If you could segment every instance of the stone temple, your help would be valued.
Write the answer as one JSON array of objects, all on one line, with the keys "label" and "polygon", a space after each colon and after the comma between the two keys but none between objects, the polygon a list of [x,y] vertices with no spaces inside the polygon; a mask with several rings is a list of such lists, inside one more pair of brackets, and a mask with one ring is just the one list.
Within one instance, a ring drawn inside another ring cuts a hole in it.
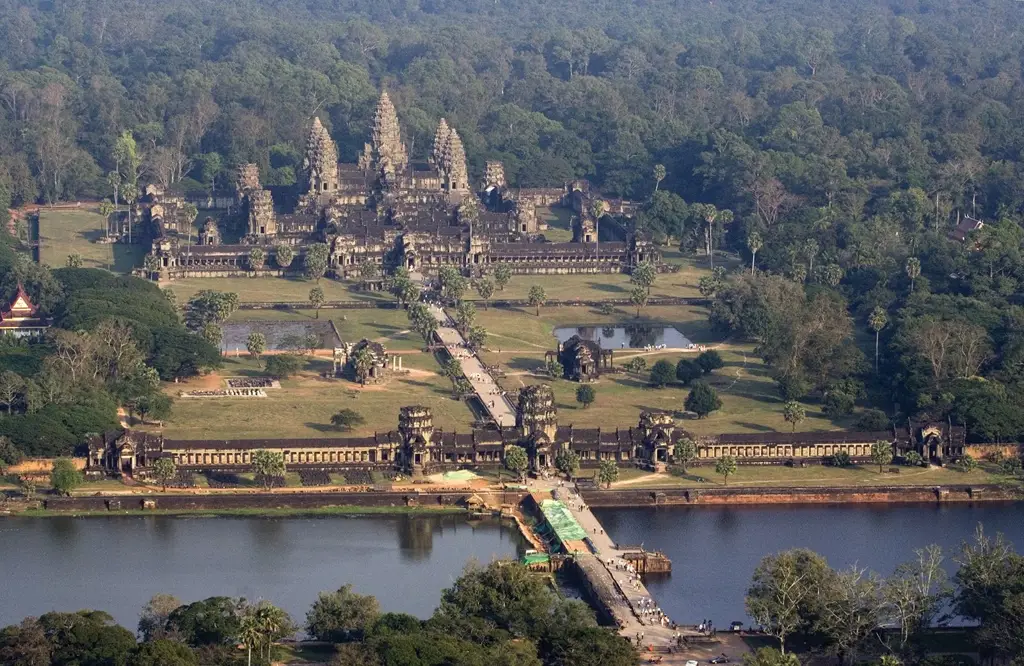
[{"label": "stone temple", "polygon": [[[395,109],[386,91],[381,95],[373,118],[369,140],[354,163],[339,162],[338,147],[318,117],[312,120],[297,190],[278,199],[262,186],[256,164],[240,166],[237,182],[237,213],[247,219],[247,231],[238,244],[223,244],[215,223],[207,220],[196,244],[173,200],[153,193],[146,205],[154,236],[144,275],[169,281],[181,277],[222,277],[258,274],[279,275],[302,271],[305,248],[314,243],[326,243],[330,254],[329,274],[340,279],[356,277],[365,262],[375,263],[385,276],[400,267],[429,275],[446,265],[456,265],[466,276],[480,276],[499,263],[519,274],[628,273],[637,263],[648,260],[660,265],[661,257],[656,245],[630,231],[627,221],[637,207],[632,202],[602,197],[583,180],[548,188],[508,188],[501,162],[488,162],[476,189],[471,182],[464,147],[458,132],[441,118],[427,163],[411,162]],[[573,210],[573,242],[548,242],[541,236],[546,227],[537,214],[538,207],[559,206]],[[255,246],[264,249],[261,265],[250,266],[250,252]],[[291,247],[291,261],[276,261],[279,247]],[[290,199],[289,213],[281,210]]]}]

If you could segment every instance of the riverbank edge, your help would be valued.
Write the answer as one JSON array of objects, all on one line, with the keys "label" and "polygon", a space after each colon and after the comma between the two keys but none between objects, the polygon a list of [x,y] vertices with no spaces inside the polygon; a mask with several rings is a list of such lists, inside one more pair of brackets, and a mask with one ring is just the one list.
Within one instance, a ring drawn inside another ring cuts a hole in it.
[{"label": "riverbank edge", "polygon": [[459,507],[371,507],[347,505],[332,505],[330,506],[297,508],[291,507],[213,508],[178,509],[124,509],[120,510],[102,509],[83,510],[63,509],[31,509],[21,512],[13,512],[0,517],[32,517],[36,518],[117,516],[138,517],[153,516],[202,518],[243,517],[256,518],[301,517],[417,515],[467,515],[466,509]]},{"label": "riverbank edge", "polygon": [[[226,493],[206,495],[96,495],[85,497],[45,498],[41,508],[10,514],[28,516],[75,515],[106,515],[273,516],[445,513],[467,513],[469,497],[477,496],[488,506],[518,504],[526,495],[523,491],[478,490],[462,492],[366,492],[344,493]],[[1018,487],[994,485],[959,485],[952,486],[790,487],[786,488],[720,487],[702,489],[662,487],[601,490],[581,490],[584,500],[594,508],[667,507],[673,506],[883,504],[903,503],[944,504],[1024,501],[1024,492]]]},{"label": "riverbank edge", "polygon": [[590,506],[608,508],[692,506],[725,506],[872,504],[957,504],[987,502],[1024,502],[1024,493],[1019,486],[978,485],[930,486],[802,487],[761,488],[757,487],[723,487],[703,489],[659,488],[614,489],[610,490],[584,490],[581,494]]}]

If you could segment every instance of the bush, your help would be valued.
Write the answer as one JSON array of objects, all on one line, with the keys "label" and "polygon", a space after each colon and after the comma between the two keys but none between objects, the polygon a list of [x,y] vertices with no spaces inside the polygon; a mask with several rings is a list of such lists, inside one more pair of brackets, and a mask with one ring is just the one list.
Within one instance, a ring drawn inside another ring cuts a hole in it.
[{"label": "bush", "polygon": [[651,369],[650,382],[654,387],[661,388],[671,383],[675,379],[676,373],[676,369],[669,361],[662,359],[657,362]]},{"label": "bush", "polygon": [[827,463],[835,467],[844,468],[852,466],[852,461],[848,452],[844,451],[841,451],[829,457]]},{"label": "bush", "polygon": [[698,361],[685,359],[681,359],[677,364],[675,370],[675,376],[678,381],[685,385],[689,385],[693,381],[700,378],[703,374],[703,370]]},{"label": "bush", "polygon": [[923,458],[918,452],[914,451],[908,451],[903,457],[903,463],[908,466],[922,466],[924,462]]},{"label": "bush", "polygon": [[705,374],[709,374],[718,369],[724,367],[724,362],[720,355],[717,351],[712,350],[701,353],[697,358],[696,362]]},{"label": "bush", "polygon": [[846,415],[851,414],[854,408],[854,397],[844,392],[832,390],[828,392],[823,401],[823,410],[826,415],[831,418],[835,418]]},{"label": "bush", "polygon": [[269,376],[281,379],[287,378],[297,373],[302,366],[302,360],[299,356],[292,354],[278,354],[267,357],[264,373]]},{"label": "bush", "polygon": [[876,431],[888,430],[891,426],[890,420],[886,414],[880,410],[876,409],[867,409],[861,414],[856,423],[855,427],[860,430],[873,432]]}]

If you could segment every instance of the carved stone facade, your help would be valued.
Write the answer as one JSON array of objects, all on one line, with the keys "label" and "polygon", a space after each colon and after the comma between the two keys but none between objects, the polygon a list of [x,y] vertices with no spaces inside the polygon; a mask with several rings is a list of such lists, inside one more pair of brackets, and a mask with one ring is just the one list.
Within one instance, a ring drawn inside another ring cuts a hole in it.
[{"label": "carved stone facade", "polygon": [[469,430],[465,432],[447,432],[434,426],[430,409],[421,405],[400,407],[396,430],[365,437],[267,440],[174,440],[152,433],[122,430],[93,438],[89,444],[88,468],[107,472],[146,475],[154,462],[162,457],[171,457],[183,471],[249,471],[253,453],[262,448],[279,453],[291,469],[380,469],[417,472],[468,466],[502,466],[509,446],[526,448],[532,472],[550,471],[559,452],[566,450],[579,454],[582,466],[594,466],[605,460],[657,470],[672,462],[675,446],[686,438],[696,442],[697,464],[711,464],[723,455],[735,456],[740,464],[823,463],[830,456],[844,451],[857,461],[869,461],[871,447],[877,440],[890,443],[896,455],[925,450],[928,462],[945,463],[964,455],[964,428],[942,424],[875,432],[758,433],[697,438],[676,425],[671,413],[645,410],[635,427],[608,429],[559,426],[551,388],[531,385],[520,392],[516,427],[502,430]]},{"label": "carved stone facade", "polygon": [[[457,266],[465,275],[480,276],[501,262],[521,274],[625,273],[646,257],[660,264],[660,250],[646,239],[629,233],[601,240],[581,227],[575,243],[547,243],[537,235],[543,231],[536,212],[538,207],[559,206],[589,210],[595,195],[584,181],[547,188],[509,190],[501,163],[488,162],[481,192],[472,191],[464,145],[457,131],[441,119],[426,163],[411,162],[394,105],[386,92],[380,96],[370,129],[370,139],[354,164],[339,161],[337,146],[319,118],[313,118],[306,143],[299,189],[289,199],[297,202],[291,212],[282,212],[284,197],[275,203],[277,192],[262,187],[256,165],[241,165],[237,176],[238,215],[242,215],[248,232],[240,243],[198,251],[181,235],[186,231],[180,223],[155,227],[152,251],[161,269],[153,275],[162,278],[245,275],[245,258],[253,244],[266,246],[268,257],[277,244],[294,245],[296,258],[289,270],[301,271],[304,248],[314,242],[326,243],[330,248],[329,275],[344,279],[357,277],[361,263],[377,263],[385,275],[401,267],[431,275],[444,265]],[[632,214],[629,206],[619,205],[625,215]],[[585,215],[577,215],[577,226],[584,224]]]},{"label": "carved stone facade", "polygon": [[562,365],[564,378],[580,382],[588,382],[596,380],[602,372],[609,371],[613,369],[614,353],[612,349],[604,349],[596,342],[575,335],[563,343],[560,343],[556,351],[546,353],[546,359],[556,360]]}]

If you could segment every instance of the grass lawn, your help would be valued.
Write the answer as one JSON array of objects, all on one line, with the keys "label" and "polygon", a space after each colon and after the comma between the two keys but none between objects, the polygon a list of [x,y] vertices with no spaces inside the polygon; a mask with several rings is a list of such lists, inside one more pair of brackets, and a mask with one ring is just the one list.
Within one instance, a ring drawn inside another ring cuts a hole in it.
[{"label": "grass lawn", "polygon": [[[982,467],[972,473],[964,473],[949,467],[900,467],[900,474],[879,473],[877,465],[868,465],[839,468],[820,465],[813,465],[803,468],[794,468],[778,465],[740,466],[736,474],[729,476],[728,486],[782,487],[815,487],[838,486],[846,487],[887,485],[898,486],[924,485],[933,486],[964,484],[995,484],[1004,478],[995,474],[994,468]],[[629,479],[620,478],[612,487],[631,488],[668,487],[696,487],[723,486],[723,477],[715,473],[713,464],[690,468],[688,474],[648,474],[644,477]]]},{"label": "grass lawn", "polygon": [[39,214],[40,262],[55,267],[65,267],[69,254],[78,253],[83,257],[83,266],[89,268],[101,268],[124,274],[140,265],[148,247],[138,244],[129,245],[120,243],[102,244],[96,241],[105,235],[105,221],[97,212],[84,208],[73,210],[41,210]]},{"label": "grass lawn", "polygon": [[[405,310],[370,308],[366,309],[320,310],[320,319],[332,320],[343,341],[352,342],[365,338],[383,343],[388,350],[418,350],[424,348],[425,344],[421,336],[409,330],[408,318]],[[229,322],[250,321],[313,321],[316,314],[314,310],[241,310],[235,312]]]},{"label": "grass lawn", "polygon": [[[289,277],[234,277],[232,278],[188,278],[162,283],[174,292],[180,304],[184,304],[196,292],[206,289],[237,293],[241,302],[308,302],[310,290],[317,285],[315,281]],[[352,290],[353,283],[323,278],[319,283],[328,301],[337,300],[371,300],[380,298],[391,299],[389,295]]]},{"label": "grass lawn", "polygon": [[[403,358],[404,365],[412,374],[395,377],[385,386],[368,386],[362,389],[351,381],[321,379],[318,373],[331,367],[325,358],[309,359],[301,375],[282,381],[282,389],[268,391],[268,398],[251,398],[175,399],[171,417],[164,423],[163,431],[168,437],[182,439],[289,438],[310,438],[344,436],[364,436],[397,428],[399,406],[421,404],[432,408],[435,426],[450,430],[468,430],[474,416],[465,404],[451,399],[450,382],[436,373],[440,370],[432,356],[425,354],[410,354]],[[226,359],[224,367],[215,375],[195,379],[188,383],[167,385],[167,392],[173,394],[191,388],[217,388],[221,386],[220,377],[253,375],[259,372],[255,363],[246,357]],[[352,408],[366,419],[365,424],[342,434],[330,426],[330,417],[341,408]]]},{"label": "grass lawn", "polygon": [[[573,423],[578,427],[624,428],[636,425],[643,410],[662,410],[674,413],[681,426],[696,434],[745,433],[792,430],[792,426],[784,421],[782,414],[783,403],[767,370],[749,345],[727,345],[719,348],[726,366],[704,379],[718,391],[723,404],[721,409],[700,420],[686,413],[683,407],[689,388],[678,385],[657,389],[649,387],[647,374],[638,376],[625,373],[605,376],[594,385],[597,400],[586,410],[575,401],[578,383],[560,379],[553,381],[537,372],[543,364],[543,353],[532,354],[487,352],[483,354],[485,363],[502,365],[507,374],[501,382],[505,390],[512,391],[529,384],[544,383],[552,385],[562,426]],[[796,427],[798,431],[831,430],[847,427],[848,423],[831,421],[814,405],[806,405],[807,418]],[[646,359],[649,367],[662,358],[676,364],[683,353],[639,353]],[[620,366],[637,352],[616,354],[616,365]]]}]

